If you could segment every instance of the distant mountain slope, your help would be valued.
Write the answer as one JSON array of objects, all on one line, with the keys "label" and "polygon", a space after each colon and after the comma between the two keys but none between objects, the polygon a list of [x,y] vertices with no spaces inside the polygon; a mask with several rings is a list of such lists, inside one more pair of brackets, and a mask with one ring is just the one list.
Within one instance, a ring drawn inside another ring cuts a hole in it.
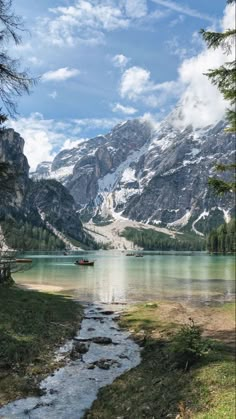
[{"label": "distant mountain slope", "polygon": [[[18,242],[13,238],[10,230],[14,227],[14,235],[22,233],[24,223],[28,223],[31,227],[28,228],[28,233],[37,236],[41,230],[33,230],[33,227],[50,231],[50,234],[69,247],[74,248],[70,241],[72,239],[82,245],[94,245],[93,240],[83,229],[78,213],[76,211],[76,206],[73,198],[65,187],[57,181],[51,180],[44,180],[37,182],[32,181],[29,177],[29,168],[27,160],[23,153],[24,141],[17,132],[11,129],[7,129],[0,132],[0,164],[5,168],[0,173],[0,225],[2,224],[3,230],[7,228],[7,236],[16,243]],[[19,231],[17,234],[17,223],[19,226]]]},{"label": "distant mountain slope", "polygon": [[134,119],[118,125],[108,134],[85,141],[77,147],[69,150],[64,150],[57,155],[52,163],[44,162],[38,167],[32,178],[55,178],[66,186],[74,198],[84,220],[88,221],[92,218],[96,223],[124,218],[174,229],[186,229],[193,230],[196,234],[203,235],[214,226],[220,224],[225,220],[229,220],[234,208],[234,200],[231,194],[219,198],[208,186],[208,177],[214,174],[214,166],[217,162],[234,161],[235,155],[235,140],[234,135],[225,132],[225,123],[221,121],[215,125],[199,129],[194,129],[190,126],[178,128],[181,117],[181,109],[177,108],[154,129],[151,124],[143,119]]}]

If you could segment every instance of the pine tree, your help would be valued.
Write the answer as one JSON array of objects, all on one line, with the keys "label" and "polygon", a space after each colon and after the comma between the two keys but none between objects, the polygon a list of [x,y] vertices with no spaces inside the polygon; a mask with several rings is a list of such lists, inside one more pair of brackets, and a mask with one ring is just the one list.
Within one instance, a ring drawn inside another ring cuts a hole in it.
[{"label": "pine tree", "polygon": [[[224,97],[229,103],[230,107],[227,111],[227,117],[229,124],[228,132],[236,132],[236,60],[234,59],[233,61],[227,62],[219,68],[209,70],[206,74],[214,85],[215,84]],[[224,32],[214,32],[201,30],[202,35],[207,44],[208,48],[224,48],[227,54],[234,46],[236,35],[236,28],[228,29]],[[233,172],[233,176],[232,180],[228,182],[218,178],[210,178],[209,183],[215,189],[218,194],[223,194],[227,192],[235,192],[236,188],[235,175],[236,163],[226,164],[227,165],[219,164],[215,166],[218,172]],[[227,0],[228,5],[236,2],[236,0]]]},{"label": "pine tree", "polygon": [[[20,33],[23,29],[23,24],[21,18],[12,11],[12,0],[0,0],[0,99],[3,105],[10,116],[14,116],[16,113],[16,97],[20,96],[24,93],[29,93],[30,89],[35,83],[36,80],[32,78],[24,71],[19,70],[20,62],[11,57],[6,49],[6,45],[11,41],[18,45],[21,41]],[[6,115],[3,114],[0,108],[0,124],[6,121]]]}]

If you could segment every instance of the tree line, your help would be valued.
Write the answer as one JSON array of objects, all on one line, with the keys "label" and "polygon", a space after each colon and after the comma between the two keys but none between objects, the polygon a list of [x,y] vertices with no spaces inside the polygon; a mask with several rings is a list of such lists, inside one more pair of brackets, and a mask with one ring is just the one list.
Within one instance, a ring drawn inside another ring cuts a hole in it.
[{"label": "tree line", "polygon": [[176,238],[173,238],[163,233],[157,232],[152,229],[137,229],[128,227],[122,232],[122,236],[123,236],[128,240],[133,242],[137,246],[141,247],[145,250],[154,250],[167,251],[171,250],[182,251],[202,251],[206,250],[206,243],[204,239],[195,235],[190,233],[181,235],[176,235]]},{"label": "tree line", "polygon": [[211,231],[207,238],[207,250],[211,253],[219,253],[223,254],[230,253],[235,253],[236,251],[236,234],[235,236],[236,228],[236,219],[232,219],[227,225],[226,223]]},{"label": "tree line", "polygon": [[7,220],[2,222],[1,223],[2,228],[4,236],[8,245],[9,246],[14,249],[29,250],[44,250],[46,251],[61,250],[65,248],[64,242],[57,237],[51,232],[45,228],[32,225],[33,224],[23,221],[15,222]]}]

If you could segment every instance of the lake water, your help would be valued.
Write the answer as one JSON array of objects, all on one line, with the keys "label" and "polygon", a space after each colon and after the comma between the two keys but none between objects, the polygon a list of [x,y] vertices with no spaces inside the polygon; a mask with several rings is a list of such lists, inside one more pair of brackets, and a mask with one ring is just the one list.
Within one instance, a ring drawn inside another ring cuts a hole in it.
[{"label": "lake water", "polygon": [[[153,252],[144,252],[144,258],[128,257],[123,253],[116,251],[100,251],[96,252],[80,253],[65,256],[61,254],[45,254],[27,253],[22,256],[33,258],[32,269],[14,274],[14,278],[17,283],[41,286],[49,285],[59,287],[65,294],[76,296],[80,301],[115,302],[131,302],[171,298],[176,299],[209,301],[213,299],[227,300],[232,298],[235,291],[235,260],[233,256],[211,256],[204,253],[196,253],[192,255],[180,254],[160,254]],[[74,261],[80,258],[87,258],[95,261],[94,267],[74,265]]]},{"label": "lake water", "polygon": [[[204,253],[196,253],[192,255],[178,254],[160,254],[153,252],[144,252],[144,258],[128,257],[123,253],[116,251],[100,251],[96,252],[80,253],[65,256],[61,254],[44,254],[28,253],[23,256],[33,258],[32,269],[14,274],[14,278],[17,283],[40,285],[48,285],[60,287],[66,294],[75,296],[82,301],[119,302],[130,302],[161,299],[169,298],[191,300],[231,299],[235,290],[235,260],[233,256],[211,256]],[[84,258],[95,260],[94,266],[74,266],[75,259]]]}]

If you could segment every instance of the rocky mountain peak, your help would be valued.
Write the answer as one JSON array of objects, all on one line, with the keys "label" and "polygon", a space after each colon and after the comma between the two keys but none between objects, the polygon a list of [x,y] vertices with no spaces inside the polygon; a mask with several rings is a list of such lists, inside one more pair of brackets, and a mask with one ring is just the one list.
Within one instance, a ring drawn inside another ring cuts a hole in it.
[{"label": "rocky mountain peak", "polygon": [[[214,172],[214,166],[216,162],[233,161],[235,148],[233,135],[225,132],[225,122],[221,121],[209,126],[198,128],[188,125],[183,127],[176,124],[176,119],[181,119],[181,108],[179,105],[167,118],[159,123],[155,128],[148,122],[141,119],[129,120],[116,126],[110,133],[87,140],[72,150],[64,150],[56,156],[52,164],[49,177],[58,179],[65,185],[73,196],[85,220],[113,220],[123,217],[142,222],[160,225],[178,229],[188,225],[196,232],[198,227],[206,218],[209,222],[211,217],[223,220],[228,217],[234,205],[232,196],[218,197],[208,188],[208,179]],[[38,170],[35,176],[40,175]]]}]

